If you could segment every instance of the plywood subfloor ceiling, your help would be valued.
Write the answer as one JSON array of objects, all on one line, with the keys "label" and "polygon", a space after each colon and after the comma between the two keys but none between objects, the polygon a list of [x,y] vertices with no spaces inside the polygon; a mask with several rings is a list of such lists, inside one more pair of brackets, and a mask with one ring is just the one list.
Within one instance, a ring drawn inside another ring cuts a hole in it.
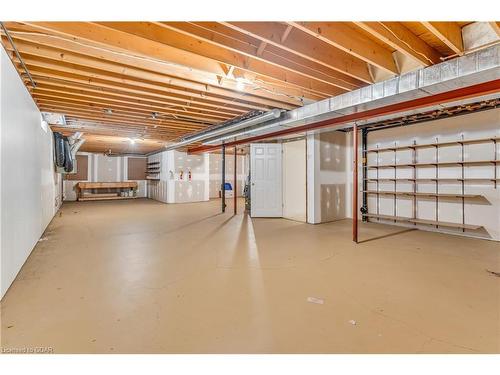
[{"label": "plywood subfloor ceiling", "polygon": [[426,66],[441,62],[443,58],[464,53],[461,30],[469,22],[183,22],[5,22],[6,27],[35,82],[33,87],[6,37],[2,33],[2,42],[41,111],[64,114],[67,125],[50,124],[54,130],[62,131],[66,134],[82,130],[87,141],[81,150],[97,152],[120,152],[143,153],[159,149],[165,144],[185,135],[254,110],[289,109],[346,92],[401,73],[417,66]]}]

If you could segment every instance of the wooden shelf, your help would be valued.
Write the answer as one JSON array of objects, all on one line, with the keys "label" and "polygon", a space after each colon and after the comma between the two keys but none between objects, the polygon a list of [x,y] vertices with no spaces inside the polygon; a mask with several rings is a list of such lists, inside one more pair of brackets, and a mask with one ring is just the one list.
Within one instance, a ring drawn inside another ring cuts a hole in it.
[{"label": "wooden shelf", "polygon": [[380,215],[367,213],[362,216],[370,218],[376,218],[386,220],[390,220],[404,222],[408,222],[418,224],[432,225],[448,227],[459,228],[464,229],[477,230],[483,228],[481,225],[465,224],[439,221],[423,219],[417,219],[387,215]]},{"label": "wooden shelf", "polygon": [[411,220],[411,218],[403,217],[389,215],[373,214],[369,213],[367,214],[363,214],[362,216],[370,218],[375,218],[387,220],[400,221],[407,221]]},{"label": "wooden shelf", "polygon": [[492,137],[488,138],[470,140],[452,141],[448,142],[427,144],[399,146],[379,148],[377,149],[370,149],[366,150],[367,154],[369,152],[394,151],[408,149],[424,148],[435,147],[447,146],[469,144],[480,143],[495,142],[500,141],[500,137]]},{"label": "wooden shelf", "polygon": [[119,194],[115,192],[116,193],[84,193],[82,196],[82,198],[88,198],[99,197],[104,198],[115,197],[119,196]]},{"label": "wooden shelf", "polygon": [[[435,199],[435,212],[434,216],[437,220],[403,217],[392,215],[364,214],[364,218],[375,218],[395,222],[400,222],[441,227],[459,228],[463,230],[477,230],[485,227],[478,225],[439,221],[439,198],[445,198],[460,199],[462,204],[462,217],[465,222],[464,199],[469,198],[485,198],[479,194],[465,194],[466,183],[477,182],[493,182],[496,190],[499,179],[497,175],[497,166],[500,161],[497,157],[497,149],[500,138],[496,135],[491,137],[480,139],[461,140],[438,143],[404,145],[396,145],[392,147],[372,148],[363,152],[363,157],[367,158],[367,153],[376,153],[376,165],[363,165],[363,172],[369,169],[375,171],[376,177],[372,178],[363,175],[364,186],[362,192],[366,194],[377,194],[377,207],[380,207],[379,195],[387,195],[393,197],[394,203],[394,214],[396,214],[397,200],[398,196],[414,197],[413,202],[413,215],[416,216],[416,197],[426,197]],[[479,144],[481,143],[489,143],[496,149],[492,160],[464,160],[464,149],[466,144]],[[494,168],[494,176],[490,178],[466,178],[465,166],[486,166]],[[462,160],[448,161],[440,161],[440,151],[442,146],[459,146],[462,153]],[[455,178],[439,178],[439,169],[443,166],[449,166],[461,169],[460,175]],[[437,161],[431,162],[418,162],[416,149],[431,148],[434,153],[433,158]],[[439,192],[441,182],[454,182],[459,183],[461,192],[456,194]],[[435,184],[435,193],[416,192],[418,182],[431,182]],[[411,163],[397,164],[396,154],[397,150],[410,150],[411,158],[406,160]],[[394,164],[380,164],[380,153],[385,151],[394,152]],[[430,171],[435,172],[434,178],[418,178],[418,167],[431,167]],[[397,178],[397,168],[409,168],[412,178]],[[406,181],[411,184],[412,192],[397,191],[397,183]],[[380,190],[378,182],[386,181],[394,183],[394,191]],[[379,177],[379,169],[392,169],[394,173],[393,178]],[[367,190],[368,182],[377,183],[376,190]]]},{"label": "wooden shelf", "polygon": [[463,194],[441,193],[432,193],[416,192],[384,191],[368,190],[364,190],[361,192],[372,194],[388,195],[411,196],[420,196],[424,197],[426,196],[431,197],[454,198],[481,198],[483,195],[471,194]]},{"label": "wooden shelf", "polygon": [[422,219],[411,219],[410,221],[417,224],[435,225],[440,226],[457,228],[466,229],[476,230],[484,227],[478,225],[466,224],[447,222],[430,220]]},{"label": "wooden shelf", "polygon": [[151,165],[160,164],[160,162],[148,162],[147,165]]},{"label": "wooden shelf", "polygon": [[93,197],[80,197],[79,196],[78,201],[88,201],[107,200],[115,200],[130,199],[134,199],[138,197],[126,197],[116,196],[110,197],[99,197],[95,196]]},{"label": "wooden shelf", "polygon": [[483,164],[496,164],[500,163],[500,160],[484,160],[482,161],[464,161],[442,162],[416,163],[405,164],[401,164],[381,165],[378,166],[370,165],[366,167],[369,169],[396,168],[401,167],[408,167],[431,166],[454,165],[460,165]]},{"label": "wooden shelf", "polygon": [[83,190],[84,189],[90,189],[111,188],[132,188],[137,189],[138,185],[137,182],[133,181],[126,181],[124,182],[78,182],[77,185],[78,188]]}]

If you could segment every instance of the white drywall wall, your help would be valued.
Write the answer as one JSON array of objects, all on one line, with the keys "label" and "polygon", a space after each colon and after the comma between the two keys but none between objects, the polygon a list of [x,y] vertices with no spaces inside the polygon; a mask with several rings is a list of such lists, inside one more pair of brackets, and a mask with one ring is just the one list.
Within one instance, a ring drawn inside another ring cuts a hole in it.
[{"label": "white drywall wall", "polygon": [[0,50],[0,168],[0,279],[1,283],[0,288],[2,298],[6,292],[57,210],[61,200],[57,195],[60,190],[60,176],[54,173],[53,160],[53,138],[51,129],[41,127],[41,115],[2,46]]},{"label": "white drywall wall", "polygon": [[147,181],[148,198],[150,198],[162,202],[167,203],[168,198],[167,193],[168,183],[167,156],[167,152],[162,152],[148,157],[148,163],[159,162],[160,168],[160,174],[158,175],[159,181]]},{"label": "white drywall wall", "polygon": [[[88,174],[86,182],[117,182],[128,181],[128,156],[110,157],[102,154],[82,152],[79,152],[78,155],[86,155],[88,158]],[[64,200],[69,201],[76,201],[76,194],[75,185],[82,181],[74,180],[64,180]],[[146,180],[132,180],[138,183],[137,197],[147,197],[147,184]]]},{"label": "white drywall wall", "polygon": [[[308,223],[318,223],[352,216],[352,133],[325,132],[321,134],[309,135],[307,140],[308,190]],[[464,211],[466,223],[484,226],[484,230],[474,231],[443,227],[436,228],[428,225],[416,225],[419,229],[444,232],[500,240],[500,180],[496,189],[493,181],[467,181],[465,185],[465,194],[475,194],[484,195],[484,199],[466,199],[462,211],[462,200],[439,198],[437,206],[434,198],[417,198],[417,218],[458,223],[462,223]],[[500,136],[500,108],[481,112],[402,127],[371,132],[368,136],[368,148],[381,148],[399,145],[420,144],[453,141]],[[413,198],[385,195],[368,195],[368,212],[390,215],[413,217]],[[465,144],[464,153],[464,160],[490,160],[495,158],[494,142]],[[412,152],[408,150],[399,150],[396,154],[392,151],[379,152],[378,164],[403,164],[412,162]],[[493,164],[464,166],[465,178],[495,178],[495,168]],[[453,145],[439,148],[438,161],[455,161],[461,159],[461,145]],[[461,167],[457,165],[439,166],[439,178],[461,178]],[[440,181],[437,190],[441,193],[461,193],[461,181]],[[436,150],[432,148],[424,148],[417,151],[417,162],[432,162],[436,160]],[[435,178],[436,171],[434,167],[426,168],[418,167],[417,178]],[[436,184],[430,181],[417,183],[417,192],[435,192]],[[397,167],[396,172],[397,178],[412,178],[413,169],[409,167]],[[378,178],[394,178],[395,169],[380,169]],[[409,182],[397,181],[397,191],[411,191],[413,185]],[[362,191],[361,144],[361,132],[360,134],[359,162],[358,189]],[[394,191],[394,182],[379,182],[379,190]],[[368,165],[376,164],[377,153],[368,153]],[[337,207],[342,200],[344,204],[343,210],[328,212],[325,218],[325,210]],[[370,169],[367,177],[376,178],[376,169]],[[360,192],[357,212],[361,220],[359,208],[362,204],[362,196]],[[376,183],[370,183],[367,190],[376,190]],[[500,143],[496,151],[496,160],[500,159]],[[500,177],[500,165],[496,165],[496,177]],[[334,158],[340,164],[336,166],[329,165]],[[337,199],[343,194],[345,199]],[[407,226],[404,222],[397,225]],[[341,165],[345,166],[343,171]]]},{"label": "white drywall wall", "polygon": [[[416,218],[457,223],[462,223],[464,211],[466,224],[475,224],[484,226],[484,230],[474,231],[442,227],[436,228],[429,225],[417,225],[419,229],[447,232],[500,240],[500,180],[496,189],[493,181],[466,181],[465,186],[465,194],[477,194],[485,196],[480,199],[466,199],[462,211],[462,200],[439,198],[437,206],[434,199],[417,197]],[[453,141],[500,137],[500,108],[481,112],[438,120],[409,126],[370,132],[368,136],[368,149],[417,144],[440,143]],[[369,195],[368,200],[369,213],[375,213],[408,217],[413,217],[413,199],[406,197],[383,196]],[[417,149],[417,162],[421,163],[439,161],[444,162],[461,160],[461,145],[451,145],[444,147],[439,147],[437,155],[434,147]],[[494,142],[464,144],[464,161],[493,160],[495,156]],[[465,165],[464,170],[465,178],[494,178],[496,169],[496,177],[500,177],[500,165],[487,164]],[[399,150],[379,152],[378,164],[399,164],[412,163],[412,150]],[[395,169],[380,169],[378,178],[413,178],[413,167],[399,167]],[[461,167],[457,165],[438,166],[438,178],[461,178]],[[438,185],[438,193],[461,193],[461,181],[440,181]],[[436,167],[417,167],[417,178],[436,178]],[[431,181],[417,183],[417,192],[435,192],[436,183]],[[403,181],[397,181],[397,191],[412,191],[413,184]],[[394,191],[394,182],[379,182],[378,190]],[[368,153],[368,165],[377,164],[377,153]],[[373,178],[377,177],[375,169],[369,169],[368,177]],[[370,183],[367,190],[377,190],[376,183]],[[496,159],[500,160],[500,145],[497,144]],[[362,186],[360,173],[360,191]],[[359,204],[361,205],[361,194]]]},{"label": "white drywall wall", "polygon": [[[210,198],[218,198],[221,189],[222,173],[222,155],[218,153],[211,153],[209,156],[210,181],[209,190]],[[248,155],[237,155],[237,192],[238,196],[243,196],[243,193],[245,181],[248,174],[248,164],[247,159],[249,160]],[[234,187],[234,154],[226,154],[226,171],[225,182],[229,182]]]},{"label": "white drywall wall", "polygon": [[[175,151],[166,151],[161,153],[150,156],[147,161],[151,162],[160,161],[160,170],[159,181],[148,181],[148,197],[166,203],[185,203],[205,201],[209,200],[209,158],[208,154],[196,155],[189,155],[185,152]],[[191,172],[191,177],[188,176]]]},{"label": "white drywall wall", "polygon": [[349,181],[350,175],[350,165],[351,159],[349,154],[350,150],[348,143],[349,138],[346,133],[338,131],[332,131],[319,134],[312,134],[307,136],[307,190],[308,202],[307,207],[308,213],[307,218],[308,222],[314,224],[343,219],[347,217],[350,213],[349,207],[350,191]]}]

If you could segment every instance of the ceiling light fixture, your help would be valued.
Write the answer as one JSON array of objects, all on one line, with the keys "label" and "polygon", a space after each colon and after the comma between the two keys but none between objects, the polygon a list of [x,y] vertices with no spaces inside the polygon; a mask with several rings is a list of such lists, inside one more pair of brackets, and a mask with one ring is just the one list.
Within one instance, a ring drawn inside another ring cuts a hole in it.
[{"label": "ceiling light fixture", "polygon": [[152,112],[151,118],[154,120],[156,120],[158,117],[160,115],[156,112]]},{"label": "ceiling light fixture", "polygon": [[245,84],[241,81],[237,80],[236,85],[236,89],[239,91],[243,91],[245,88]]},{"label": "ceiling light fixture", "polygon": [[250,80],[244,77],[238,77],[234,80],[236,80],[236,88],[238,91],[242,91],[245,89],[245,85],[249,85],[254,84]]},{"label": "ceiling light fixture", "polygon": [[105,113],[111,115],[113,113],[112,109],[104,109]]}]

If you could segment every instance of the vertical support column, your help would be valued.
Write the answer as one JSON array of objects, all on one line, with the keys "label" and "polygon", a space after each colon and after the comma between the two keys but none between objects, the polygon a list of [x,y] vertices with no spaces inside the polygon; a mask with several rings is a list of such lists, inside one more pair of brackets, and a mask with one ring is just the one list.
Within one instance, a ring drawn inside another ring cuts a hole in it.
[{"label": "vertical support column", "polygon": [[225,211],[226,206],[225,199],[225,146],[223,142],[222,147],[222,169],[221,167],[222,173],[221,193],[222,199],[222,213],[226,212]]},{"label": "vertical support column", "polygon": [[[435,158],[436,162],[435,169],[435,182],[436,180],[435,191],[436,195],[435,200],[435,212],[436,222],[440,221],[439,220],[439,196],[438,198],[439,190],[439,148],[438,144],[439,142],[438,138],[436,138],[435,151]],[[440,225],[436,224],[436,229],[438,229]]]},{"label": "vertical support column", "polygon": [[238,214],[237,213],[237,146],[235,146],[234,149],[234,183],[233,190],[234,208],[234,215]]},{"label": "vertical support column", "polygon": [[[417,161],[417,151],[416,142],[414,139],[413,143],[412,152],[413,175],[413,194],[414,192],[413,201],[413,219],[417,219],[417,186],[418,182],[417,167],[416,165]],[[418,225],[415,221],[414,226]]]},{"label": "vertical support column", "polygon": [[497,171],[497,162],[496,164],[497,158],[497,138],[495,138],[493,139],[494,145],[494,156],[493,160],[496,161],[493,163],[494,167],[494,184],[495,190],[497,187],[498,180]]},{"label": "vertical support column", "polygon": [[395,140],[394,145],[394,205],[393,209],[394,223],[398,222],[397,221],[396,219],[397,215],[397,163],[397,143]]},{"label": "vertical support column", "polygon": [[353,174],[353,190],[352,213],[353,219],[352,223],[352,227],[353,241],[358,243],[358,189],[359,191],[358,182],[358,130],[356,122],[353,127],[353,159],[354,163]]},{"label": "vertical support column", "polygon": [[[464,160],[465,162],[464,155],[465,152],[464,137],[462,133],[461,138],[462,142],[459,142],[459,143],[461,147],[461,162],[462,160],[461,167],[461,183],[462,205],[462,223],[465,227],[465,197],[464,198],[465,190],[465,171]],[[464,226],[462,230],[465,234],[465,228]]]},{"label": "vertical support column", "polygon": [[[362,165],[363,163],[362,174],[363,179],[362,182],[363,189],[362,200],[362,206],[361,211],[364,215],[368,213],[367,200],[368,180],[368,173],[367,160],[368,156],[367,149],[367,139],[368,131],[365,127],[362,131],[362,143],[361,141],[362,149]],[[368,216],[363,216],[361,221],[368,221]]]}]

